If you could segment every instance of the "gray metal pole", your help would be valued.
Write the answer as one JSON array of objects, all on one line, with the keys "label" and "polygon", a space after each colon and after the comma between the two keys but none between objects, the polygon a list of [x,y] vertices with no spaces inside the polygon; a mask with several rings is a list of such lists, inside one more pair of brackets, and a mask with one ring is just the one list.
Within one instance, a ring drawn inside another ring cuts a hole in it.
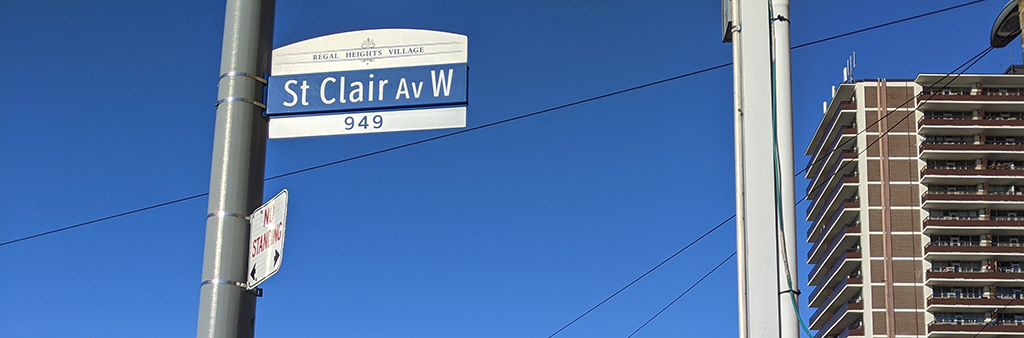
[{"label": "gray metal pole", "polygon": [[770,0],[774,16],[774,38],[773,51],[775,59],[775,78],[777,119],[776,124],[780,163],[782,218],[784,232],[778,235],[784,238],[780,243],[779,250],[778,273],[779,283],[778,290],[780,321],[781,338],[800,338],[799,320],[796,311],[799,303],[794,304],[793,298],[799,299],[799,282],[797,270],[798,266],[795,197],[794,144],[793,121],[790,21],[790,0]]},{"label": "gray metal pole", "polygon": [[736,102],[735,115],[738,120],[736,151],[740,153],[738,160],[737,184],[741,185],[737,197],[743,201],[737,205],[738,236],[739,265],[741,294],[739,299],[740,315],[746,315],[745,320],[740,320],[740,338],[791,338],[781,322],[779,287],[778,250],[778,233],[775,221],[775,197],[772,119],[772,99],[771,50],[767,1],[734,0],[734,23],[736,30],[733,34],[734,62],[734,74],[740,94]]},{"label": "gray metal pole", "polygon": [[256,294],[245,289],[249,236],[249,223],[245,218],[260,205],[262,200],[267,132],[267,120],[262,115],[264,74],[269,72],[275,0],[227,0],[221,62],[211,176],[197,332],[197,338],[219,338],[254,337]]}]

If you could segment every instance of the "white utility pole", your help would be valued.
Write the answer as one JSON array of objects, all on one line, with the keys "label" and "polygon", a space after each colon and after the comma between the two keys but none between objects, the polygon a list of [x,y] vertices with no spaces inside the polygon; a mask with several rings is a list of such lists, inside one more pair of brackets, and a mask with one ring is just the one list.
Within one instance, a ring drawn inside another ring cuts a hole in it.
[{"label": "white utility pole", "polygon": [[[799,325],[791,294],[797,289],[795,211],[789,23],[789,0],[724,0],[723,9],[727,10],[726,21],[733,23],[724,36],[733,42],[735,104],[737,199],[737,247],[738,251],[740,338],[799,338]],[[776,166],[775,147],[778,147],[778,164],[781,181],[776,185]],[[782,216],[777,218],[777,203],[781,203]],[[781,233],[776,219],[781,220],[785,231]],[[774,22],[774,35],[770,29]],[[775,118],[773,122],[773,105],[775,109]],[[782,198],[777,200],[777,190]]]}]

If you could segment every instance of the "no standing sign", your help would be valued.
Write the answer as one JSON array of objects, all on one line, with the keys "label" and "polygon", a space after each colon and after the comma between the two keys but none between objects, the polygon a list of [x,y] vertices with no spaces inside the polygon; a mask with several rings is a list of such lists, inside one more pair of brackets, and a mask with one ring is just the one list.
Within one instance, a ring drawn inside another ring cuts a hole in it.
[{"label": "no standing sign", "polygon": [[247,280],[247,288],[252,289],[279,271],[281,265],[286,226],[288,191],[284,190],[268,202],[255,210],[250,217],[250,238]]}]

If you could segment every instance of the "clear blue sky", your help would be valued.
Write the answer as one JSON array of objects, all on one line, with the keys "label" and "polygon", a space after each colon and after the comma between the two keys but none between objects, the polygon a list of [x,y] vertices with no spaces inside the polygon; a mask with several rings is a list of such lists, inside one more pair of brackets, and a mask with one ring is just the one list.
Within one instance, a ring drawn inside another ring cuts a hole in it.
[{"label": "clear blue sky", "polygon": [[[269,182],[266,199],[287,187],[290,199],[286,252],[281,272],[266,282],[257,310],[256,337],[545,337],[735,212],[734,201],[731,70],[727,68],[547,114]],[[222,1],[0,1],[0,242],[208,191],[224,7]],[[278,1],[274,47],[322,35],[353,30],[399,27],[448,31],[468,35],[471,84],[468,124],[474,126],[732,61],[730,45],[721,43],[719,1],[310,1]],[[189,337],[195,334],[207,199],[203,198],[0,247],[0,337]],[[801,155],[849,53],[858,52],[857,78],[912,78],[921,72],[948,72],[987,46],[992,21],[1006,1],[994,0],[950,12],[793,51],[796,148]],[[556,337],[625,337],[735,249],[732,222],[567,329]],[[698,336],[729,337],[737,335],[735,263],[730,262],[635,336],[640,337]],[[793,1],[792,42],[798,44],[966,1]],[[267,176],[365,153],[445,133],[437,130],[269,141]],[[978,72],[996,73],[1021,56],[1019,41],[1010,49],[996,50],[975,67]]]}]

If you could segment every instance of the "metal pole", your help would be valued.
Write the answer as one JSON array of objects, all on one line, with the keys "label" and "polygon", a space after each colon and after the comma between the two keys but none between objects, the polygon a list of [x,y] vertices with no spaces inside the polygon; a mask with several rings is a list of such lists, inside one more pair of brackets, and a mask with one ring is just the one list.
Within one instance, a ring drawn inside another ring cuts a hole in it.
[{"label": "metal pole", "polygon": [[[1023,31],[1024,29],[1024,1],[1018,1],[1018,17],[1020,26]],[[1020,37],[1022,48],[1022,60],[1024,60],[1024,33],[1022,33]],[[1009,66],[1012,67],[1012,64]]]},{"label": "metal pole", "polygon": [[735,149],[734,154],[736,183],[735,181],[736,213],[735,221],[736,225],[737,255],[737,290],[739,302],[738,310],[739,338],[747,337],[747,314],[746,301],[747,291],[746,286],[747,282],[746,269],[746,243],[744,207],[744,186],[743,177],[744,165],[742,148],[743,138],[742,85],[741,86],[742,77],[741,68],[738,64],[741,58],[739,45],[742,38],[738,31],[738,1],[729,1],[730,11],[733,15],[730,19],[735,25],[730,33],[733,46],[733,58],[736,63],[733,68],[734,84],[734,141]]},{"label": "metal pole", "polygon": [[[772,74],[771,69],[772,51],[769,27],[769,5],[768,1],[735,0],[734,23],[736,30],[733,34],[734,64],[739,93],[736,109],[737,126],[736,149],[740,154],[737,158],[737,184],[741,187],[737,193],[742,202],[737,204],[738,226],[738,250],[743,257],[740,261],[740,314],[747,317],[741,321],[740,338],[794,337],[781,321],[782,305],[792,306],[780,302],[778,281],[785,276],[779,268],[779,238],[775,218],[774,138],[772,128]],[[792,186],[792,126],[778,132],[789,134],[788,150],[790,157],[782,162],[790,167],[788,183]]]},{"label": "metal pole", "polygon": [[794,296],[798,299],[799,281],[797,277],[797,245],[795,207],[794,156],[791,57],[789,9],[790,5],[789,0],[772,0],[771,4],[774,17],[774,37],[773,50],[775,62],[776,120],[781,182],[781,203],[784,240],[780,241],[778,266],[779,286],[778,299],[780,308],[781,338],[798,338],[800,334],[796,308],[800,302],[793,303]]},{"label": "metal pole", "polygon": [[259,206],[262,200],[267,132],[267,120],[263,116],[263,75],[269,71],[275,0],[227,0],[221,61],[211,175],[197,332],[197,338],[221,338],[254,337],[256,295],[245,288],[249,235],[249,223],[246,217]]}]

